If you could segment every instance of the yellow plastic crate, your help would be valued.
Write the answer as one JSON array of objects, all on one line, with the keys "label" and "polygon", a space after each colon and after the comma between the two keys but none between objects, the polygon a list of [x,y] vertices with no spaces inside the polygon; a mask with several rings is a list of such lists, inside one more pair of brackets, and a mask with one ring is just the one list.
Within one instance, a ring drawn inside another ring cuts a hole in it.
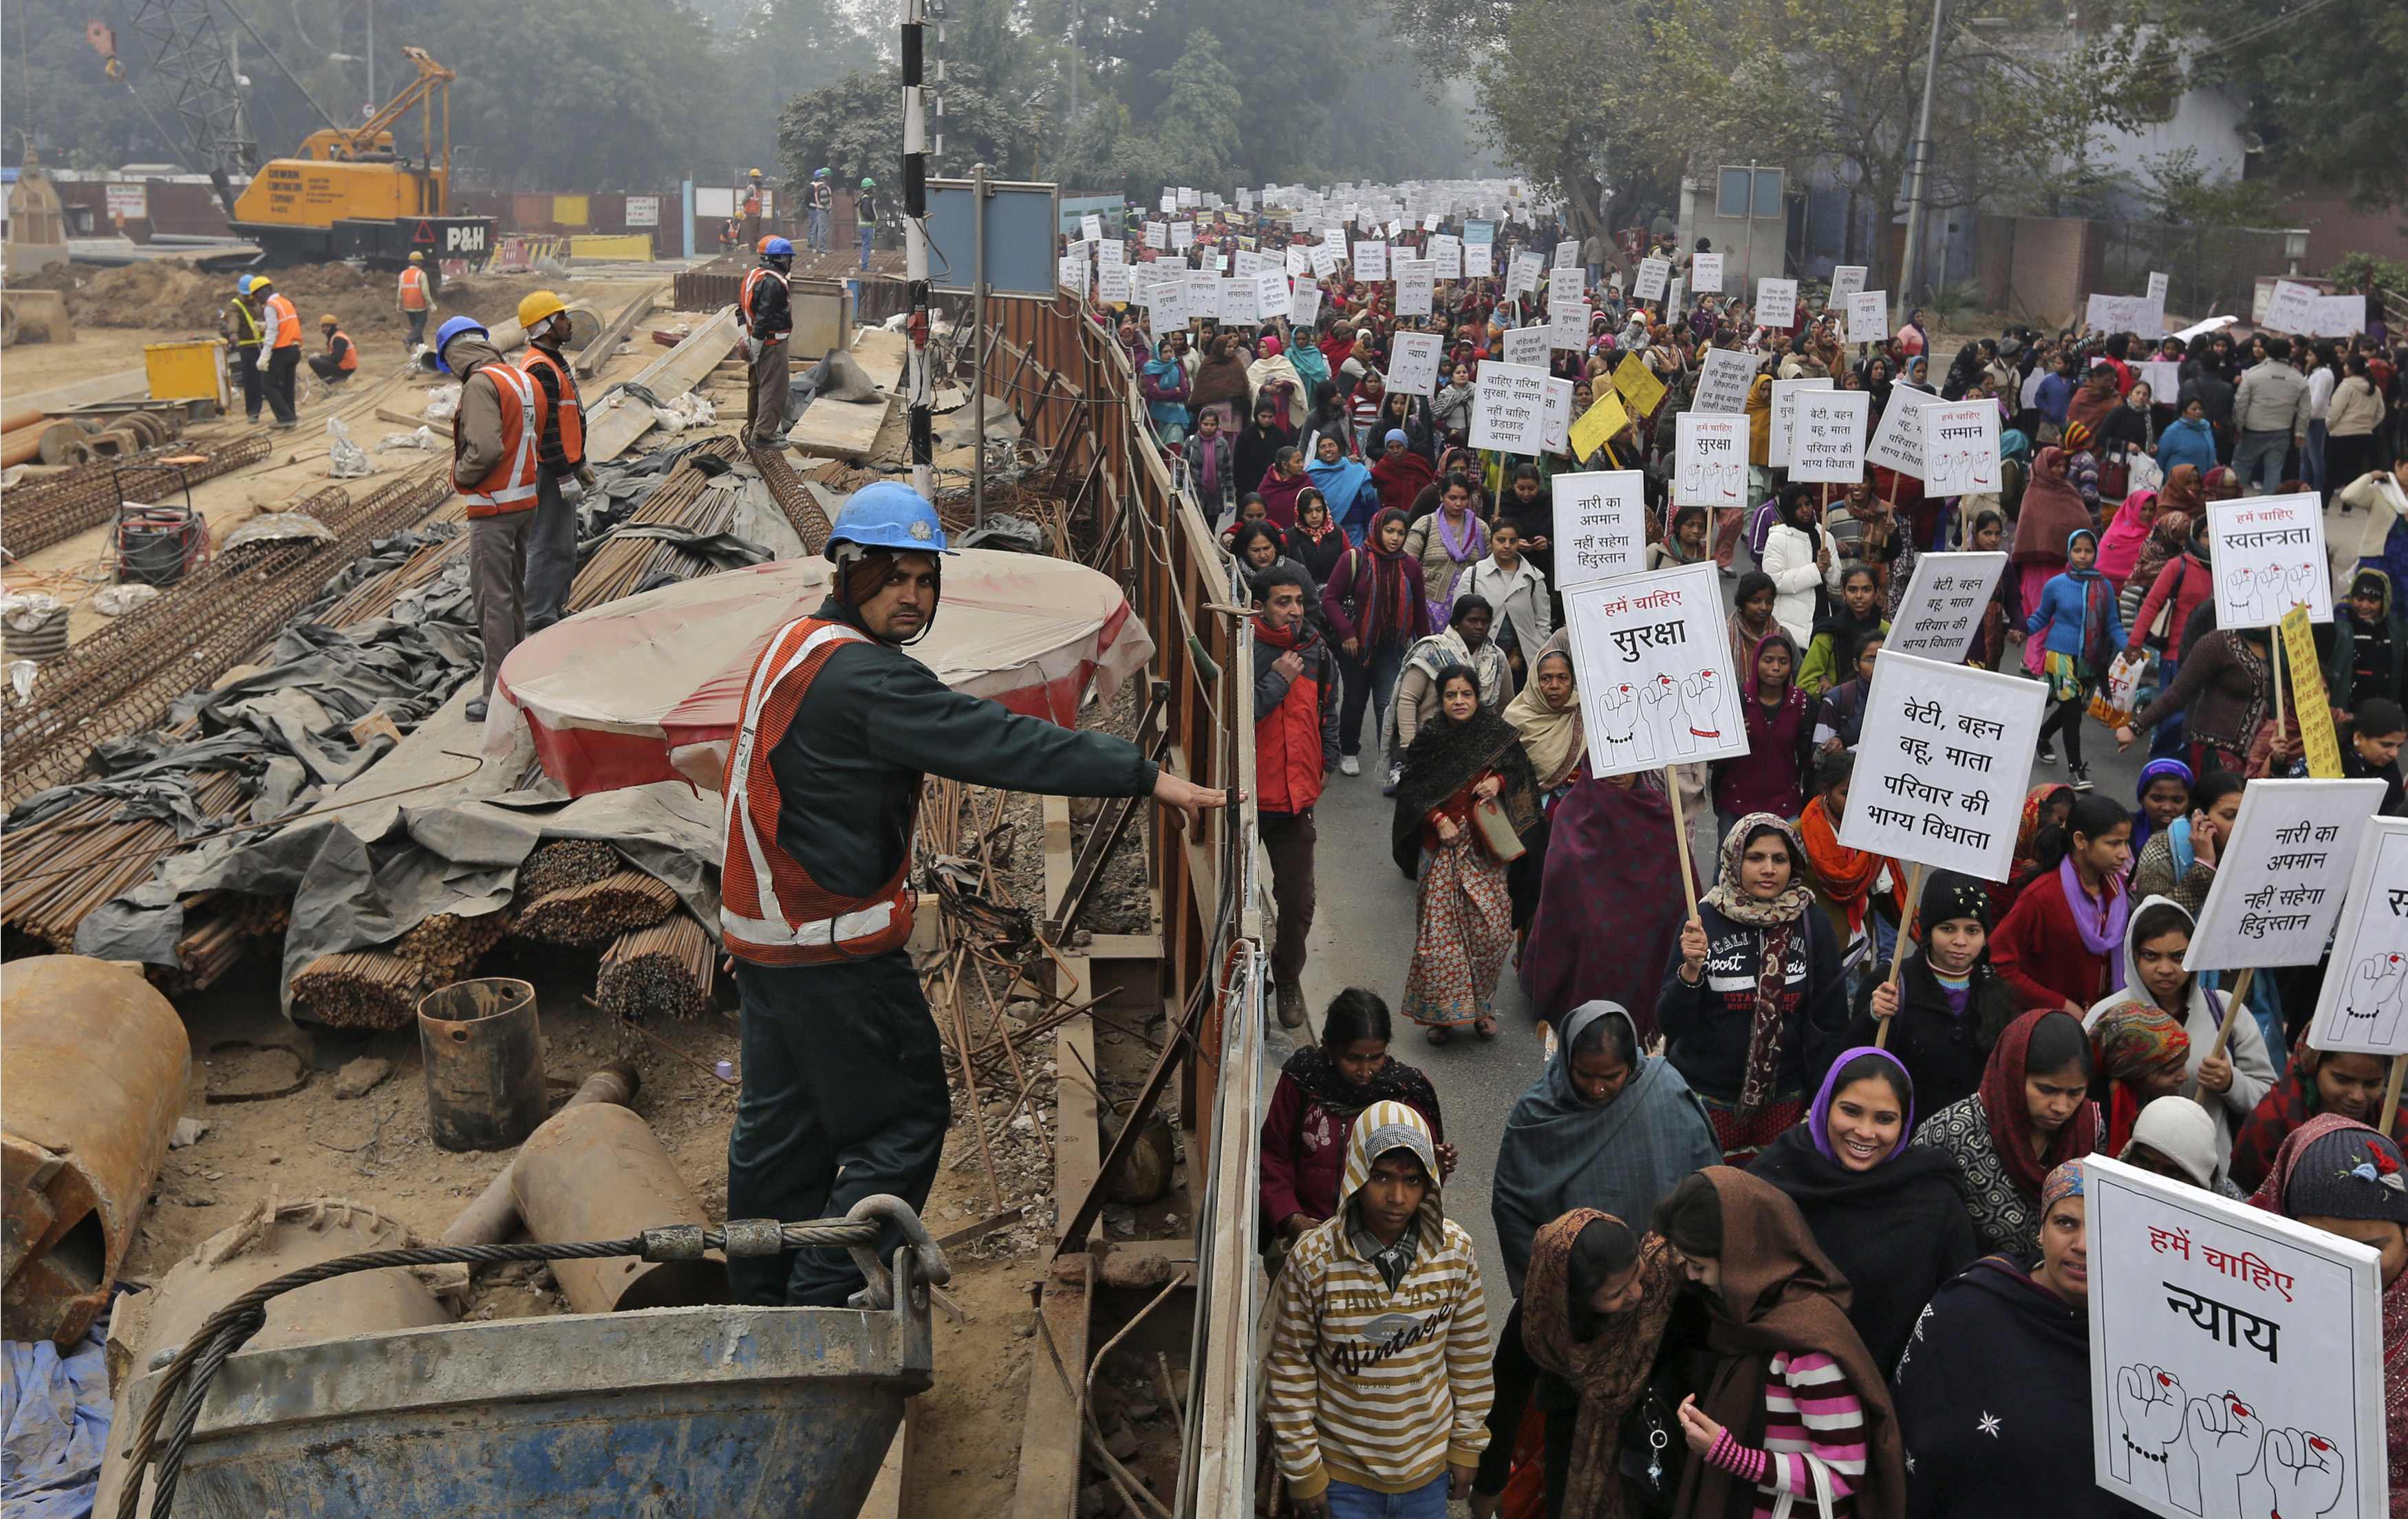
[{"label": "yellow plastic crate", "polygon": [[211,338],[144,345],[149,395],[156,400],[209,400],[222,410],[229,408],[232,400],[222,338]]}]

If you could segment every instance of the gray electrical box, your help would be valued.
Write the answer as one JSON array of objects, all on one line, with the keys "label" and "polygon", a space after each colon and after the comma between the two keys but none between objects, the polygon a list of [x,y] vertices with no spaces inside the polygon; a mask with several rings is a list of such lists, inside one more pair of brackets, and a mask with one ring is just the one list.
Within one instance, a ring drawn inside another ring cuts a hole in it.
[{"label": "gray electrical box", "polygon": [[[1056,184],[989,179],[983,215],[985,283],[994,294],[1050,296],[1055,288],[1059,193]],[[971,180],[931,179],[926,184],[929,280],[933,291],[953,294],[972,294],[974,199]]]}]

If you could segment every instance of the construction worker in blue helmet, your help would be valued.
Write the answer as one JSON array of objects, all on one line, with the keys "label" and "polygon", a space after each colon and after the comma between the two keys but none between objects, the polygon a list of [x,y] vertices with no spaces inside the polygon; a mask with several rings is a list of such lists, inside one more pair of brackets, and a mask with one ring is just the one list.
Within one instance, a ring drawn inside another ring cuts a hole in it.
[{"label": "construction worker in blue helmet", "polygon": [[233,354],[248,422],[258,423],[264,403],[265,376],[261,355],[265,328],[248,300],[255,284],[254,277],[246,274],[237,280],[236,296],[224,310],[221,328]]},{"label": "construction worker in blue helmet", "polygon": [[824,166],[814,171],[808,196],[806,226],[807,244],[815,252],[826,252],[830,245],[830,220],[833,205],[834,191],[830,168]]},{"label": "construction worker in blue helmet", "polygon": [[778,447],[784,441],[790,390],[788,351],[793,322],[788,279],[793,261],[793,247],[786,237],[772,235],[760,240],[757,266],[747,272],[739,286],[738,308],[749,365],[746,442],[752,447]]},{"label": "construction worker in blue helmet", "polygon": [[[838,1214],[882,1192],[924,1208],[938,1168],[951,1109],[939,1037],[909,952],[915,896],[910,877],[915,810],[925,776],[1023,793],[1152,796],[1189,816],[1227,800],[1154,764],[1130,741],[1010,712],[996,702],[950,689],[906,648],[927,636],[939,612],[947,533],[933,506],[906,484],[881,481],[862,489],[839,509],[824,552],[832,566],[826,599],[773,633],[749,677],[722,783],[725,798],[722,924],[741,1000],[742,1086],[729,1142],[728,1216],[803,1220]],[[762,1305],[846,1307],[865,1279],[842,1249],[730,1259],[729,1283],[738,1301]],[[891,1233],[876,1249],[884,1261],[900,1243]]]},{"label": "construction worker in blue helmet", "polygon": [[527,634],[527,574],[530,542],[541,492],[540,441],[552,411],[543,388],[526,372],[505,362],[483,325],[467,316],[454,316],[437,327],[434,347],[438,368],[460,379],[460,395],[452,419],[452,486],[464,498],[470,530],[469,562],[472,601],[482,643],[481,685],[465,708],[468,722],[482,724],[502,661]]}]

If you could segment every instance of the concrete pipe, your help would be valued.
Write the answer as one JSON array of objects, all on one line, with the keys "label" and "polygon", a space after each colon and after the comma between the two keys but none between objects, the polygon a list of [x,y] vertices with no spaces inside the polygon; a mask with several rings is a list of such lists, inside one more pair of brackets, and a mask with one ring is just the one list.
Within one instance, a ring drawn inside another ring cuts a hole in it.
[{"label": "concrete pipe", "polygon": [[[437,1242],[447,1246],[506,1242],[520,1226],[518,1204],[510,1187],[517,1162],[514,1156],[477,1199],[461,1211],[445,1230]],[[564,1109],[600,1101],[626,1107],[640,1087],[639,1076],[632,1065],[616,1062],[591,1074],[564,1105]]]},{"label": "concrete pipe", "polygon": [[165,1156],[185,1094],[190,1060],[186,1031],[174,1008],[136,966],[71,955],[27,958],[12,965],[0,996],[0,1087],[8,1096],[0,1149],[0,1261],[6,1268],[5,1306],[11,1338],[73,1344],[104,1307]]},{"label": "concrete pipe", "polygon": [[[653,1226],[710,1222],[643,1119],[622,1106],[595,1103],[562,1110],[527,1139],[512,1169],[512,1191],[530,1236],[540,1242],[561,1242],[624,1238]],[[552,1263],[554,1276],[575,1311],[595,1313],[640,1309],[703,1305],[729,1300],[723,1260],[651,1263],[624,1256]]]},{"label": "concrete pipe", "polygon": [[72,421],[60,421],[46,425],[39,436],[38,450],[42,464],[52,466],[65,466],[89,462],[93,454],[85,442],[86,431]]}]

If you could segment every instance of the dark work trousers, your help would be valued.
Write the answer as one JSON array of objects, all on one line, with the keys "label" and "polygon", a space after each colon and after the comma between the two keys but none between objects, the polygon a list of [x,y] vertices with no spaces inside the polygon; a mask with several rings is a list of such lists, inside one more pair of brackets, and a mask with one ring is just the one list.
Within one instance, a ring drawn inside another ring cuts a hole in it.
[{"label": "dark work trousers", "polygon": [[1275,982],[1281,985],[1298,984],[1307,960],[1307,939],[1315,913],[1314,853],[1317,833],[1312,810],[1293,814],[1261,813],[1258,829],[1269,862],[1277,912],[1277,928],[1271,960]]},{"label": "dark work trousers", "polygon": [[[1398,645],[1368,651],[1366,659],[1357,660],[1340,653],[1343,683],[1340,730],[1341,754],[1360,755],[1363,722],[1367,705],[1372,713],[1375,739],[1385,731],[1385,715],[1402,669],[1405,647]],[[1391,764],[1401,758],[1390,755]]]},{"label": "dark work trousers", "polygon": [[[918,1210],[924,1208],[939,1165],[951,1110],[938,1032],[908,954],[899,950],[860,960],[810,967],[770,967],[738,960],[736,972],[742,1010],[740,1097],[730,1138],[727,1217],[797,1222],[841,1215],[866,1197],[891,1193]],[[741,1257],[727,1263],[736,1299],[754,1305],[842,1307],[865,1278],[842,1250],[812,1250],[780,1257]],[[891,1262],[900,1236],[889,1228],[877,1248],[881,1260]]]},{"label": "dark work trousers", "polygon": [[295,387],[300,359],[300,351],[297,345],[289,345],[271,350],[265,384],[265,397],[277,422],[290,424],[296,420]]},{"label": "dark work trousers", "polygon": [[264,377],[258,362],[259,347],[255,344],[236,347],[237,367],[247,420],[256,423],[259,419],[264,400]]},{"label": "dark work trousers", "polygon": [[406,342],[413,349],[422,343],[429,313],[427,308],[415,310],[405,310],[403,314],[408,325]]},{"label": "dark work trousers", "polygon": [[1491,1437],[1481,1456],[1472,1489],[1478,1496],[1503,1493],[1511,1474],[1512,1458],[1529,1401],[1535,1394],[1545,1421],[1543,1457],[1545,1512],[1549,1519],[1560,1519],[1578,1414],[1577,1394],[1570,1385],[1541,1369],[1529,1355],[1523,1340],[1523,1310],[1517,1299],[1499,1337],[1492,1367],[1493,1399],[1486,1424]]},{"label": "dark work trousers", "polygon": [[564,499],[559,478],[547,467],[539,469],[538,499],[527,538],[524,595],[526,629],[529,634],[552,625],[565,615],[565,605],[577,567],[577,508]]},{"label": "dark work trousers", "polygon": [[746,439],[751,444],[767,445],[785,431],[785,417],[790,390],[788,338],[782,337],[767,341],[754,340],[750,363]]},{"label": "dark work trousers", "polygon": [[490,699],[501,663],[526,633],[525,587],[528,539],[536,513],[528,509],[470,519],[470,565],[472,601],[482,639],[481,697]]},{"label": "dark work trousers", "polygon": [[342,369],[337,359],[326,352],[309,355],[308,363],[313,372],[322,381],[330,384],[342,382],[353,372]]}]

